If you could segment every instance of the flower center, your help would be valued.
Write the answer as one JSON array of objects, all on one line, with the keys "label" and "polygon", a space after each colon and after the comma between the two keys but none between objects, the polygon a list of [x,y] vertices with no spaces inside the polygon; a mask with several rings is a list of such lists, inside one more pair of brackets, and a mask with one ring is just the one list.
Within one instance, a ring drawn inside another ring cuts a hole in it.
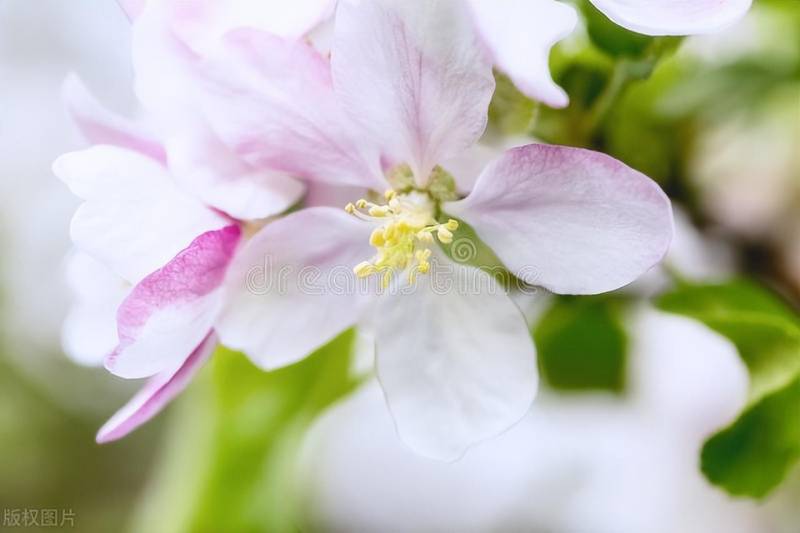
[{"label": "flower center", "polygon": [[387,287],[394,271],[408,271],[409,283],[414,283],[417,273],[427,273],[430,269],[431,248],[434,244],[434,233],[441,243],[447,244],[452,242],[454,232],[458,227],[458,221],[451,219],[444,223],[438,223],[435,217],[435,204],[429,194],[417,191],[399,192],[391,188],[383,195],[387,203],[380,205],[361,199],[354,204],[350,203],[345,207],[345,211],[360,219],[379,224],[373,231],[370,238],[370,244],[377,250],[372,259],[360,263],[354,267],[355,274],[362,279],[376,273],[380,275],[383,289]]}]

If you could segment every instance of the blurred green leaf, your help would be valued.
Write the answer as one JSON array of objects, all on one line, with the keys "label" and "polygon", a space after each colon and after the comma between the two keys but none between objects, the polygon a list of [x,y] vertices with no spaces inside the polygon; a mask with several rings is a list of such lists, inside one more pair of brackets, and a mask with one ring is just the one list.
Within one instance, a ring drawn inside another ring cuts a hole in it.
[{"label": "blurred green leaf", "polygon": [[610,297],[558,297],[552,306],[538,322],[533,332],[538,352],[538,359],[543,376],[554,388],[570,390],[608,390],[620,392],[624,389],[626,356],[628,342],[620,315],[622,301]]},{"label": "blurred green leaf", "polygon": [[717,434],[706,443],[702,452],[702,468],[707,477],[716,484],[722,486],[732,494],[764,497],[783,480],[788,470],[800,458],[800,377],[785,387],[765,397],[741,415],[735,424]]},{"label": "blurred green leaf", "polygon": [[521,135],[528,132],[537,115],[538,104],[518,90],[511,80],[502,73],[495,71],[496,88],[491,100],[489,110],[489,119],[492,125],[504,134],[515,135]]},{"label": "blurred green leaf", "polygon": [[747,281],[734,281],[726,284],[712,285],[682,284],[659,299],[658,306],[663,310],[695,318],[726,337],[735,345],[749,370],[751,378],[751,390],[747,409],[733,424],[710,439],[705,445],[702,456],[702,468],[707,477],[733,494],[761,497],[777,486],[789,470],[800,458],[800,350],[800,321],[795,313],[772,294]]}]

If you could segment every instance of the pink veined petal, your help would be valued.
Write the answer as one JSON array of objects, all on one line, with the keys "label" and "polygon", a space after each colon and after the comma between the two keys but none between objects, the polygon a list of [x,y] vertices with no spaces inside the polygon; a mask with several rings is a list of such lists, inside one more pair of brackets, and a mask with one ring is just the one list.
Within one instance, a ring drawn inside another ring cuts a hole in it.
[{"label": "pink veined petal", "polygon": [[637,1],[623,0],[590,0],[597,8],[617,24],[633,31],[649,35],[686,35],[712,33],[726,28],[744,16],[751,6],[752,0],[641,0]]},{"label": "pink veined petal", "polygon": [[62,328],[62,345],[65,352],[72,360],[80,364],[94,366],[101,365],[106,355],[112,351],[118,342],[116,322],[116,311],[130,290],[130,285],[112,272],[104,265],[87,254],[74,250],[67,259],[66,270],[66,278],[74,299]]},{"label": "pink veined petal", "polygon": [[573,31],[577,22],[577,12],[570,5],[554,0],[468,0],[473,12],[476,26],[493,55],[495,64],[508,75],[519,89],[529,96],[557,109],[568,105],[568,96],[551,78],[548,61],[550,48]]},{"label": "pink veined petal", "polygon": [[178,366],[214,325],[222,305],[222,282],[241,235],[240,227],[232,225],[221,229],[205,233],[196,238],[190,245],[162,268],[151,274],[135,287],[119,308],[117,315],[119,346],[106,358],[105,367],[116,375],[127,378],[147,377]]},{"label": "pink veined petal", "polygon": [[455,460],[462,456],[469,446],[499,434],[515,424],[529,409],[537,390],[537,373],[535,348],[523,315],[492,276],[476,268],[457,264],[437,253],[430,275],[418,275],[416,284],[394,294],[380,295],[376,317],[376,369],[400,436],[405,443],[422,455],[441,460]]},{"label": "pink veined petal", "polygon": [[217,134],[238,155],[257,167],[285,172],[305,179],[341,185],[353,185],[377,188],[384,187],[378,152],[368,138],[356,138],[337,102],[332,87],[329,62],[305,42],[280,39],[266,33],[243,29],[227,34],[222,52],[206,62],[202,70],[207,82],[202,83],[204,109]]},{"label": "pink veined petal", "polygon": [[482,134],[486,126],[488,105],[495,87],[490,58],[474,29],[470,14],[461,0],[441,0],[425,2],[412,2],[405,0],[377,0],[369,1],[343,0],[338,5],[332,60],[334,82],[337,94],[349,115],[361,124],[369,137],[379,141],[384,153],[393,161],[410,165],[420,186],[427,184],[430,172],[437,163],[470,147]]},{"label": "pink veined petal", "polygon": [[374,226],[348,215],[341,209],[317,207],[298,211],[268,224],[245,245],[234,260],[226,285],[227,302],[216,328],[225,346],[245,352],[261,369],[274,369],[300,360],[358,321],[371,298],[371,292],[356,279],[352,268],[375,253],[369,245],[369,236]]},{"label": "pink veined petal", "polygon": [[166,160],[166,156],[163,146],[151,132],[141,124],[133,120],[111,113],[100,104],[88,90],[78,76],[73,73],[66,78],[62,85],[62,97],[70,114],[83,135],[91,144],[107,144],[129,149],[150,157],[163,164]]},{"label": "pink veined petal", "polygon": [[533,144],[510,150],[486,168],[469,196],[463,200],[446,204],[443,209],[472,225],[481,239],[489,246],[512,272],[525,281],[564,294],[594,294],[616,289],[633,281],[660,261],[668,250],[673,231],[671,206],[668,198],[652,180],[605,154],[577,148]]},{"label": "pink veined petal", "polygon": [[97,433],[96,441],[101,444],[121,439],[156,416],[165,406],[184,390],[201,366],[209,359],[217,345],[216,335],[212,331],[208,333],[202,341],[176,370],[167,370],[149,379],[142,389],[122,408],[109,419]]},{"label": "pink veined petal", "polygon": [[88,149],[61,155],[53,165],[54,173],[68,185],[74,194],[85,200],[74,215],[71,226],[71,236],[77,247],[101,261],[131,284],[136,284],[144,277],[166,263],[192,242],[197,235],[229,225],[230,219],[210,209],[178,188],[164,167],[152,159],[132,151],[105,145],[99,145]]}]

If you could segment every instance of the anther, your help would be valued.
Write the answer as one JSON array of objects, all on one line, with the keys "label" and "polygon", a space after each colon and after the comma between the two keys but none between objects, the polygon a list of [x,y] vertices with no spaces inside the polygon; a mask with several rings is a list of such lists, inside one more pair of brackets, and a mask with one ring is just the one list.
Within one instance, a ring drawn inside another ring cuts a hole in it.
[{"label": "anther", "polygon": [[363,278],[368,276],[376,270],[374,266],[369,261],[365,261],[360,263],[354,267],[353,271],[359,278]]},{"label": "anther", "polygon": [[371,233],[370,240],[370,244],[376,248],[380,247],[384,245],[386,241],[383,229],[381,228],[377,228]]},{"label": "anther", "polygon": [[447,244],[451,243],[453,239],[453,233],[443,225],[438,227],[437,232],[437,236],[440,242]]}]

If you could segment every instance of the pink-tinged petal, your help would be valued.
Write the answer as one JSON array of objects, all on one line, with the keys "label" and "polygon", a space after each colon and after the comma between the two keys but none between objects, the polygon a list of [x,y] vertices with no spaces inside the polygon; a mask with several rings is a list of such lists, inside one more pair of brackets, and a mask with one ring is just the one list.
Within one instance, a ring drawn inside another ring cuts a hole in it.
[{"label": "pink-tinged petal", "polygon": [[226,0],[222,3],[218,0],[168,0],[170,27],[197,51],[209,51],[218,39],[230,30],[245,27],[267,32],[283,38],[300,39],[331,14],[335,3],[335,0],[293,0],[290,4],[283,0]]},{"label": "pink-tinged petal", "polygon": [[204,108],[216,132],[235,153],[257,167],[280,171],[311,180],[339,184],[357,185],[379,188],[383,186],[379,154],[366,138],[359,141],[349,129],[347,119],[340,109],[332,87],[329,62],[305,42],[284,40],[265,33],[251,30],[239,30],[226,35],[226,46],[220,54],[207,62],[202,70],[206,78]]},{"label": "pink-tinged petal", "polygon": [[506,150],[531,143],[530,137],[517,136],[513,137],[503,136],[499,138],[483,139],[462,153],[455,157],[440,162],[441,166],[452,175],[456,183],[457,191],[466,196],[473,188],[478,178],[488,164],[503,154]]},{"label": "pink-tinged petal", "polygon": [[222,282],[241,235],[240,227],[232,225],[215,231],[210,231],[199,236],[172,260],[137,284],[119,308],[117,315],[119,346],[106,358],[105,367],[116,375],[127,378],[148,377],[178,366],[192,349],[199,344],[214,325],[223,302]]},{"label": "pink-tinged petal", "polygon": [[410,2],[406,0],[382,0],[366,1],[346,0],[338,4],[332,62],[336,91],[349,114],[358,121],[370,137],[380,142],[384,152],[392,161],[410,164],[419,185],[426,184],[433,167],[442,160],[454,156],[474,144],[486,128],[488,105],[495,87],[490,58],[474,29],[470,14],[461,0],[443,0],[432,2]]},{"label": "pink-tinged petal", "polygon": [[339,186],[318,182],[313,182],[308,185],[303,202],[303,207],[328,207],[341,208],[351,202],[356,198],[366,198],[370,190],[361,187],[349,186]]},{"label": "pink-tinged petal", "polygon": [[534,144],[510,150],[487,167],[470,195],[464,200],[447,204],[445,210],[472,225],[481,239],[490,246],[509,269],[525,281],[564,294],[594,294],[616,289],[633,281],[660,261],[667,251],[673,234],[671,206],[667,197],[652,180],[607,155],[582,149]]},{"label": "pink-tinged petal", "polygon": [[418,453],[435,459],[454,460],[462,456],[469,446],[499,434],[515,424],[529,409],[537,390],[537,372],[535,348],[523,316],[494,278],[479,269],[453,263],[439,254],[430,275],[419,275],[416,285],[389,295],[382,295],[376,315],[376,361],[377,373],[402,440]]},{"label": "pink-tinged petal", "polygon": [[91,144],[107,144],[129,149],[150,157],[162,163],[166,162],[166,155],[162,146],[155,136],[144,125],[132,120],[112,113],[107,110],[99,103],[75,74],[70,74],[62,84],[62,97],[70,114],[83,135]]},{"label": "pink-tinged petal", "polygon": [[117,309],[129,292],[131,286],[100,263],[87,254],[75,250],[69,257],[66,266],[66,280],[74,296],[74,300],[62,327],[62,345],[65,352],[72,360],[80,364],[94,366],[101,365],[106,355],[112,351],[118,342],[116,319]]},{"label": "pink-tinged petal", "polygon": [[72,219],[71,236],[77,247],[98,259],[130,283],[135,284],[171,259],[198,235],[231,224],[228,218],[208,208],[178,188],[164,167],[152,159],[132,151],[101,144],[86,150],[65,154],[57,159],[53,166],[54,173],[67,184],[74,194],[85,200]]},{"label": "pink-tinged petal", "polygon": [[633,31],[649,35],[687,35],[711,33],[724,29],[740,19],[750,8],[752,0],[641,0],[637,1],[623,0],[590,0],[597,8],[617,24]]},{"label": "pink-tinged petal", "polygon": [[147,0],[116,0],[124,12],[127,17],[132,21],[136,19],[143,11],[145,7]]},{"label": "pink-tinged petal", "polygon": [[301,210],[268,224],[245,245],[234,260],[226,287],[228,298],[217,327],[222,342],[227,346],[244,352],[263,369],[272,369],[296,362],[356,323],[370,300],[370,292],[355,277],[352,267],[374,255],[368,242],[372,226],[347,214],[341,209],[319,207]]},{"label": "pink-tinged petal", "polygon": [[496,66],[506,73],[520,90],[529,96],[557,108],[565,107],[569,101],[566,93],[554,83],[550,74],[548,60],[550,48],[573,31],[577,22],[577,14],[574,8],[565,3],[553,0],[468,0],[473,12],[476,26],[493,55]]},{"label": "pink-tinged petal", "polygon": [[159,122],[159,131],[168,134],[186,117],[196,116],[196,108],[191,87],[188,64],[196,56],[186,44],[176,37],[170,26],[173,16],[170,2],[150,2],[133,27],[131,48],[133,65],[135,76],[135,92],[145,110]]},{"label": "pink-tinged petal", "polygon": [[169,2],[152,5],[137,21],[133,34],[133,53],[137,94],[150,115],[157,119],[168,155],[170,169],[177,179],[205,203],[239,219],[263,218],[280,213],[296,202],[303,193],[301,184],[278,172],[257,168],[243,160],[219,139],[204,115],[198,91],[203,84],[197,77],[196,67],[200,58],[190,45],[177,37],[171,25],[187,17],[202,26],[196,19],[203,17],[194,11],[199,3],[193,1],[183,6],[190,15],[181,15],[180,6]]},{"label": "pink-tinged petal", "polygon": [[96,437],[97,442],[101,444],[117,440],[124,437],[154,417],[170,402],[185,389],[199,368],[209,359],[217,345],[217,337],[211,331],[176,370],[167,370],[151,378],[137,394],[102,426]]},{"label": "pink-tinged petal", "polygon": [[282,213],[300,200],[305,190],[303,183],[283,173],[256,168],[238,157],[209,130],[201,125],[195,129],[186,129],[182,134],[173,136],[167,143],[170,167],[178,182],[187,190],[192,190],[198,198],[235,218],[245,220],[261,219]]}]

